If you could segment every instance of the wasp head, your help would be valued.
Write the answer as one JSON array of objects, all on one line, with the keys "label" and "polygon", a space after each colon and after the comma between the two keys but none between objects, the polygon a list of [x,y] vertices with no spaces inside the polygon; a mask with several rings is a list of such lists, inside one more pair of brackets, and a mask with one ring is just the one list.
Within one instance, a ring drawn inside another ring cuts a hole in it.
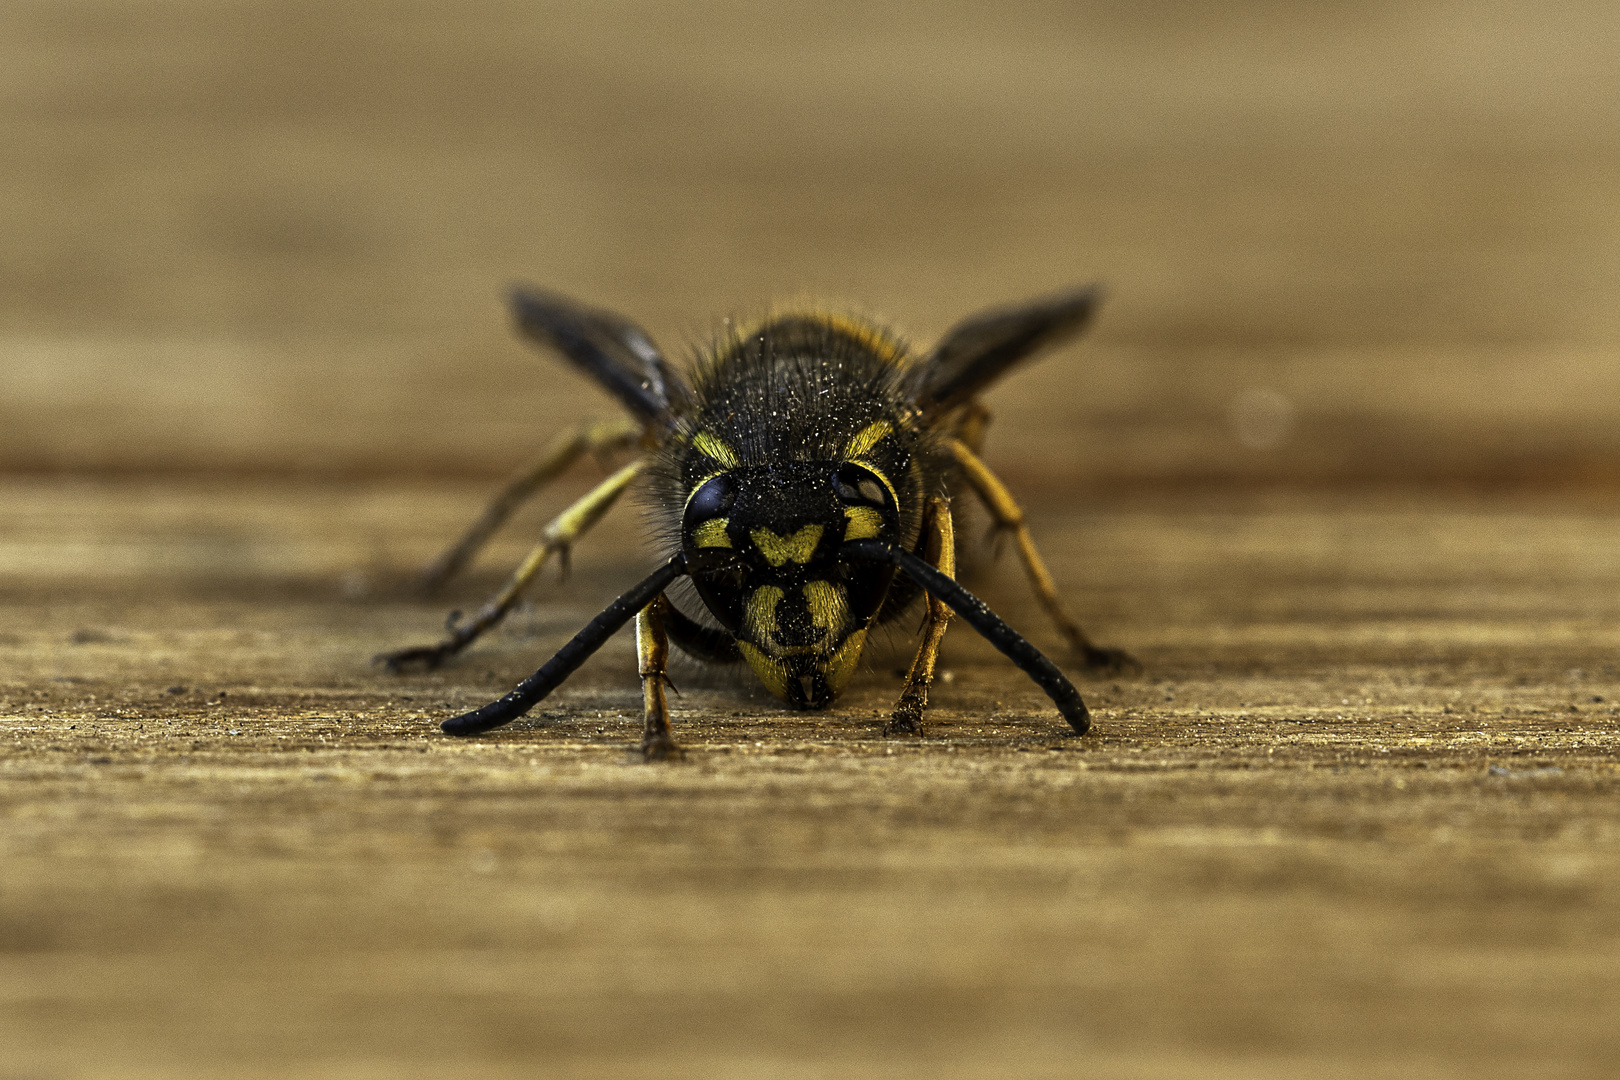
[{"label": "wasp head", "polygon": [[736,639],[740,651],[763,683],[780,698],[801,709],[828,706],[853,674],[871,622],[881,606],[895,571],[888,565],[840,561],[838,551],[847,540],[897,538],[900,521],[894,488],[878,469],[851,461],[797,461],[780,464],[738,466],[703,478],[687,498],[682,527],[683,547],[693,582],[705,605]]}]

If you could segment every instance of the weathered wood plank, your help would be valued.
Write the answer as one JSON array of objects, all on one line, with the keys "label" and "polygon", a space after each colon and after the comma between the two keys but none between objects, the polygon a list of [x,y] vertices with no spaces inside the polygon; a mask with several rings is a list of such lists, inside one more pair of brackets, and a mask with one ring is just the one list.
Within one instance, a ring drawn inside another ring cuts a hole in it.
[{"label": "weathered wood plank", "polygon": [[[1082,684],[1097,710],[1097,735],[1078,740],[987,647],[953,631],[927,739],[884,740],[877,726],[898,679],[879,665],[828,715],[786,714],[758,689],[677,673],[676,730],[693,754],[675,767],[629,765],[638,727],[632,642],[615,640],[529,723],[468,743],[437,736],[434,721],[506,688],[646,564],[621,529],[578,551],[575,574],[505,632],[439,674],[393,679],[365,664],[372,653],[434,632],[442,606],[390,600],[377,587],[422,560],[477,499],[451,486],[6,483],[0,583],[0,1035],[20,1075],[235,1076],[611,1074],[1069,1076],[1077,1063],[1126,1075],[1599,1075],[1618,1050],[1612,1016],[1620,999],[1619,514],[1614,507],[1368,495],[1037,506],[1036,526],[1061,581],[1100,638],[1133,648],[1149,665],[1142,680]],[[1051,647],[1010,566],[980,575],[980,592]]]}]

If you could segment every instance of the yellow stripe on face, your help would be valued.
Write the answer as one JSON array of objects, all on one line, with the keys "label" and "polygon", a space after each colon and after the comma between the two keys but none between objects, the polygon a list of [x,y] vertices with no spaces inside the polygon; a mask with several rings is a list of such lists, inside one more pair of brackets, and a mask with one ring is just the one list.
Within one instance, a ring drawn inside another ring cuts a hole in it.
[{"label": "yellow stripe on face", "polygon": [[734,547],[727,532],[729,518],[715,518],[704,522],[693,531],[693,541],[698,548],[729,548]]},{"label": "yellow stripe on face", "polygon": [[731,446],[708,432],[699,432],[693,439],[693,447],[726,468],[735,468],[740,464],[735,450]]},{"label": "yellow stripe on face", "polygon": [[872,538],[880,535],[884,524],[883,515],[872,507],[856,506],[846,508],[844,514],[847,520],[844,537],[844,541],[849,541]]},{"label": "yellow stripe on face", "polygon": [[752,593],[747,601],[745,617],[750,636],[773,643],[777,628],[775,609],[785,594],[777,586],[763,586]]},{"label": "yellow stripe on face", "polygon": [[779,567],[789,561],[802,564],[809,561],[819,543],[825,527],[819,524],[810,524],[788,537],[783,537],[765,528],[758,528],[751,531],[750,536],[758,549],[772,567]]},{"label": "yellow stripe on face", "polygon": [[871,423],[849,440],[844,449],[843,456],[847,459],[856,458],[867,453],[879,442],[894,432],[894,425],[890,422],[885,420]]},{"label": "yellow stripe on face", "polygon": [[820,671],[832,695],[839,694],[854,672],[861,654],[867,634],[867,630],[863,629],[850,635],[836,653],[820,666]]},{"label": "yellow stripe on face", "polygon": [[843,586],[822,579],[806,583],[802,590],[814,625],[830,633],[842,628],[847,617],[848,609]]},{"label": "yellow stripe on face", "polygon": [[767,655],[754,646],[744,641],[737,641],[737,647],[756,675],[769,691],[784,701],[791,701],[788,685],[789,672],[786,666]]}]

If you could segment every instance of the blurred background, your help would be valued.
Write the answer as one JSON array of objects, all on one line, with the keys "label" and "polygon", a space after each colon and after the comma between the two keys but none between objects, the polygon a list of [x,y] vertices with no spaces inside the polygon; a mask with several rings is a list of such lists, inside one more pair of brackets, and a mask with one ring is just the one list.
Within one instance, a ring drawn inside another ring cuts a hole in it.
[{"label": "blurred background", "polygon": [[1221,482],[1620,485],[1620,72],[1620,7],[1597,0],[1521,3],[1364,0],[1058,4],[648,3],[133,0],[6,0],[0,27],[0,470],[43,472],[495,477],[520,464],[563,422],[613,409],[591,386],[512,336],[501,297],[509,283],[530,280],[633,315],[677,355],[706,338],[718,317],[807,296],[887,318],[923,345],[970,311],[1084,281],[1105,281],[1111,296],[1090,338],[998,388],[991,459],[1016,479],[1092,487]]}]

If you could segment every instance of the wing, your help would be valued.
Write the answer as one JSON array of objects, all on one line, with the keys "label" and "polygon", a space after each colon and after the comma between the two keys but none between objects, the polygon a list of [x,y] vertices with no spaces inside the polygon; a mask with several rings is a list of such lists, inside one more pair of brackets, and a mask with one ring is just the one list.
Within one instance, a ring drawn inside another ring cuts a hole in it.
[{"label": "wing", "polygon": [[613,313],[585,306],[558,294],[530,288],[513,288],[510,301],[519,330],[531,339],[554,348],[577,367],[593,377],[640,419],[668,427],[674,412],[684,404],[687,388],[645,331],[631,321]]},{"label": "wing", "polygon": [[918,370],[912,399],[925,411],[940,411],[959,405],[989,386],[1011,368],[1039,350],[1066,342],[1084,329],[1101,298],[1101,288],[1095,285],[1014,307],[998,308],[971,317],[951,328]]}]

